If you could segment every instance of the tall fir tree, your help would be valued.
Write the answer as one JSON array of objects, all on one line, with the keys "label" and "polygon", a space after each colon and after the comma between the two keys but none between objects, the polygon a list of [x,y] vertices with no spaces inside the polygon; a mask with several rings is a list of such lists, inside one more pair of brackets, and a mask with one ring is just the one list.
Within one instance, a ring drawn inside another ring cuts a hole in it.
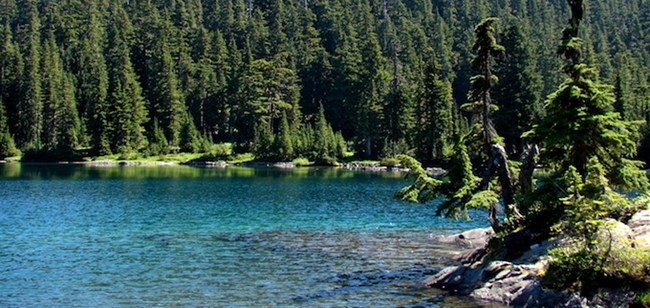
[{"label": "tall fir tree", "polygon": [[546,101],[546,116],[533,129],[529,134],[533,140],[543,144],[540,159],[559,174],[564,174],[572,166],[583,178],[587,175],[589,159],[594,159],[602,166],[609,183],[615,187],[627,189],[644,189],[647,185],[647,178],[639,167],[640,163],[629,159],[637,152],[635,139],[638,128],[638,123],[624,121],[618,113],[614,111],[613,105],[615,101],[611,86],[599,82],[596,71],[588,65],[582,62],[583,48],[583,41],[579,36],[580,25],[585,13],[585,6],[583,0],[567,0],[571,11],[568,27],[563,30],[563,37],[557,53],[566,59],[564,70],[568,78]]},{"label": "tall fir tree", "polygon": [[40,136],[42,128],[42,121],[41,82],[40,74],[41,52],[40,20],[38,14],[36,1],[32,0],[23,0],[17,3],[19,7],[17,33],[16,39],[21,47],[20,51],[24,58],[25,67],[21,85],[21,98],[16,109],[15,141],[20,149],[28,149],[38,151],[40,146]]},{"label": "tall fir tree", "polygon": [[0,159],[17,155],[19,153],[15,146],[15,144],[7,123],[7,115],[5,111],[4,103],[0,99]]},{"label": "tall fir tree", "polygon": [[9,25],[4,25],[0,27],[0,100],[5,103],[5,114],[8,127],[13,131],[19,128],[19,105],[23,98],[21,93],[24,63],[18,47],[13,41],[12,31]]},{"label": "tall fir tree", "polygon": [[451,85],[448,81],[441,79],[439,70],[435,58],[431,58],[424,71],[424,78],[422,88],[418,98],[418,102],[417,115],[418,115],[416,139],[416,155],[419,160],[423,162],[441,162],[448,158],[448,154],[452,143],[452,139],[454,131],[453,124],[453,117],[454,109]]},{"label": "tall fir tree", "polygon": [[[113,5],[110,18],[111,22],[108,33],[109,49],[107,53],[107,66],[109,70],[109,77],[106,108],[98,105],[97,112],[104,113],[98,116],[98,120],[107,119],[107,127],[101,130],[98,147],[99,154],[118,153],[127,153],[143,149],[147,143],[145,135],[144,125],[147,121],[147,112],[142,94],[142,89],[139,84],[131,61],[131,56],[128,43],[132,34],[130,22],[126,13],[121,6]],[[105,147],[105,142],[109,142],[109,147]]]},{"label": "tall fir tree", "polygon": [[504,61],[500,61],[494,68],[500,77],[500,81],[494,86],[494,99],[498,108],[494,115],[495,128],[504,139],[508,153],[518,158],[523,152],[525,145],[521,138],[522,134],[532,128],[532,123],[540,118],[543,107],[541,103],[540,93],[542,89],[541,77],[538,72],[529,36],[525,32],[525,24],[517,19],[512,19],[501,38],[506,51]]}]

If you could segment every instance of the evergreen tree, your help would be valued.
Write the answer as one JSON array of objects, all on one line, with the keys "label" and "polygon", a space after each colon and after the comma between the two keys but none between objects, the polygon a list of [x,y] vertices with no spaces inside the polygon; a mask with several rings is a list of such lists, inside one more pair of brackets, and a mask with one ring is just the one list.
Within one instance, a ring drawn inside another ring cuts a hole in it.
[{"label": "evergreen tree", "polygon": [[14,141],[10,133],[9,128],[7,124],[7,117],[4,106],[4,104],[0,99],[0,159],[7,157],[14,156],[18,154],[18,150],[16,149]]},{"label": "evergreen tree", "polygon": [[103,24],[95,2],[91,1],[88,11],[87,30],[81,38],[81,48],[79,54],[79,69],[76,75],[77,79],[77,100],[79,107],[79,113],[81,117],[83,126],[83,131],[88,131],[90,138],[90,143],[98,154],[106,154],[110,152],[110,147],[107,135],[108,122],[107,115],[108,111],[107,101],[109,76],[104,55],[102,48],[104,46],[105,32]]},{"label": "evergreen tree", "polygon": [[168,141],[172,147],[180,147],[180,135],[186,111],[185,101],[179,86],[174,64],[170,50],[169,42],[172,34],[170,23],[166,16],[160,16],[154,9],[152,20],[153,33],[155,37],[153,40],[148,42],[147,50],[147,73],[149,77],[147,88],[147,97],[150,104],[150,117],[154,117],[158,119]]},{"label": "evergreen tree", "polygon": [[[263,123],[267,125],[271,134],[278,128],[277,121],[281,116],[283,112],[287,113],[288,120],[294,121],[299,119],[299,110],[297,105],[299,98],[299,88],[297,84],[296,75],[295,71],[286,67],[286,62],[281,56],[275,58],[273,62],[267,61],[262,59],[253,61],[242,81],[242,86],[247,92],[243,99],[243,104],[237,112],[239,120],[249,123]],[[242,131],[241,140],[251,140],[252,132]]]},{"label": "evergreen tree", "polygon": [[[117,6],[112,8],[110,20],[111,24],[108,33],[109,48],[107,58],[109,73],[108,93],[106,106],[95,106],[98,113],[97,120],[107,119],[107,127],[100,130],[98,139],[100,143],[96,144],[99,154],[107,154],[111,152],[127,153],[140,150],[146,146],[147,142],[144,132],[144,125],[147,121],[145,103],[140,85],[137,80],[130,58],[128,44],[130,33],[130,22],[126,13],[121,7]],[[106,147],[107,142],[111,145]]]},{"label": "evergreen tree", "polygon": [[170,149],[169,144],[162,129],[160,128],[158,120],[154,118],[152,121],[153,123],[153,131],[151,135],[150,141],[149,152],[150,155],[165,155],[170,153]]},{"label": "evergreen tree", "polygon": [[24,67],[23,60],[17,46],[13,43],[13,37],[11,29],[7,24],[0,27],[0,101],[4,102],[6,106],[5,110],[7,118],[5,118],[6,123],[12,131],[18,129],[19,125],[18,121],[19,105],[23,98],[21,93],[23,68]]},{"label": "evergreen tree", "polygon": [[288,124],[286,112],[283,112],[280,123],[279,131],[274,140],[274,151],[278,159],[287,161],[293,159],[295,154],[294,150],[293,141],[290,125]]},{"label": "evergreen tree", "polygon": [[44,45],[42,61],[41,65],[42,69],[43,113],[43,130],[41,136],[41,144],[42,150],[46,153],[59,153],[59,134],[61,134],[59,122],[61,119],[60,111],[63,104],[63,72],[61,60],[59,54],[58,47],[55,42],[54,33],[50,31]]},{"label": "evergreen tree", "polygon": [[627,189],[645,189],[648,179],[638,167],[641,163],[629,159],[636,151],[636,144],[634,140],[638,127],[637,123],[622,121],[620,114],[614,111],[613,105],[615,101],[611,86],[598,82],[596,71],[581,61],[583,41],[579,37],[579,27],[584,15],[584,4],[582,0],[567,0],[571,10],[571,16],[568,27],[563,30],[563,37],[557,53],[567,60],[564,70],[569,78],[553,93],[548,98],[546,104],[546,116],[529,134],[534,140],[543,144],[540,160],[550,166],[559,174],[564,174],[571,166],[584,178],[587,174],[587,162],[593,158],[602,166],[611,185]]},{"label": "evergreen tree", "polygon": [[524,150],[524,145],[521,139],[521,135],[532,128],[532,123],[540,117],[542,109],[540,96],[541,88],[541,77],[538,73],[530,42],[524,31],[524,26],[521,21],[513,19],[503,35],[503,41],[506,52],[506,59],[496,66],[496,70],[500,77],[500,81],[494,87],[494,98],[499,109],[494,113],[495,128],[504,138],[508,153],[518,157]]},{"label": "evergreen tree", "polygon": [[476,40],[473,46],[473,49],[476,55],[472,61],[472,68],[478,74],[471,77],[471,90],[468,97],[470,102],[462,106],[464,110],[472,112],[474,119],[474,126],[473,131],[482,143],[482,148],[488,157],[492,144],[498,141],[499,137],[493,123],[491,115],[497,107],[492,103],[491,90],[494,84],[498,83],[498,77],[493,74],[493,64],[495,57],[501,55],[505,50],[503,46],[496,43],[494,24],[499,20],[496,18],[487,18],[480,22],[475,28]]},{"label": "evergreen tree", "polygon": [[358,139],[359,150],[364,153],[366,157],[376,157],[381,146],[380,142],[386,129],[379,124],[383,122],[384,112],[384,101],[385,97],[388,92],[388,83],[390,76],[386,68],[386,61],[382,54],[377,35],[373,28],[373,18],[368,1],[361,1],[360,7],[362,20],[360,22],[362,27],[360,33],[362,64],[359,77],[360,96],[354,108],[356,115],[355,121],[356,127],[356,135]]},{"label": "evergreen tree", "polygon": [[417,142],[416,151],[417,158],[423,162],[440,161],[445,160],[448,156],[454,131],[453,124],[453,117],[454,109],[450,83],[441,79],[439,75],[439,71],[434,57],[429,62],[424,72],[424,79],[422,90],[418,99],[419,102],[417,110],[418,117],[416,138]]},{"label": "evergreen tree", "polygon": [[43,119],[42,115],[41,86],[40,70],[41,56],[40,20],[38,16],[37,3],[33,0],[25,0],[18,2],[19,14],[17,30],[17,38],[24,60],[25,65],[21,90],[21,98],[16,109],[15,141],[20,149],[32,149],[38,152],[40,145],[40,137],[42,129],[41,123]]}]

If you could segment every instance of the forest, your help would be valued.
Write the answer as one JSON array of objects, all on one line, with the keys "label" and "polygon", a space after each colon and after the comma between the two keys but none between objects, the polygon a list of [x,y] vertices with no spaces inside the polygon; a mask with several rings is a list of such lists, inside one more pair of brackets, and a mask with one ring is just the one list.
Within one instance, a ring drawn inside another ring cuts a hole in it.
[{"label": "forest", "polygon": [[[486,17],[499,17],[495,35],[505,50],[494,62],[494,72],[500,79],[492,88],[494,127],[505,140],[510,158],[519,158],[526,144],[520,137],[544,116],[546,99],[565,79],[557,49],[569,12],[563,0],[378,0],[39,0],[0,0],[0,157],[22,155],[23,159],[61,159],[118,154],[125,158],[183,152],[210,152],[215,145],[229,143],[236,152],[250,152],[262,159],[290,160],[299,157],[320,161],[336,161],[352,151],[357,157],[374,159],[408,153],[428,165],[448,162],[453,153],[453,136],[471,126],[470,114],[460,107],[470,102],[474,32],[475,26]],[[584,44],[582,59],[596,69],[600,81],[614,86],[615,108],[626,121],[647,121],[650,115],[650,0],[592,0],[580,34]],[[650,162],[650,128],[641,124],[638,159]]]}]

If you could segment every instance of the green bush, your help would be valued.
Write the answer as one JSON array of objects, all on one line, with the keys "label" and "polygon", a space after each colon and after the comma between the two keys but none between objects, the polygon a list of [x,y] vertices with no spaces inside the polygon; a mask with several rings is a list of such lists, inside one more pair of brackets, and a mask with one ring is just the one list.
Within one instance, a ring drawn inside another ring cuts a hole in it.
[{"label": "green bush", "polygon": [[380,163],[381,166],[394,167],[400,165],[400,160],[395,157],[386,157],[381,160]]},{"label": "green bush", "polygon": [[649,306],[650,308],[650,288],[640,293],[637,297],[637,302],[640,306],[648,308]]},{"label": "green bush", "polygon": [[309,160],[305,158],[301,157],[300,157],[298,158],[297,158],[292,161],[295,166],[306,166],[310,164]]},{"label": "green bush", "polygon": [[620,286],[643,287],[650,288],[650,250],[642,249],[613,247],[610,243],[601,242],[598,249],[593,250],[568,244],[550,251],[551,261],[548,265],[544,279],[544,285],[553,289],[584,290],[600,287],[616,287]]}]

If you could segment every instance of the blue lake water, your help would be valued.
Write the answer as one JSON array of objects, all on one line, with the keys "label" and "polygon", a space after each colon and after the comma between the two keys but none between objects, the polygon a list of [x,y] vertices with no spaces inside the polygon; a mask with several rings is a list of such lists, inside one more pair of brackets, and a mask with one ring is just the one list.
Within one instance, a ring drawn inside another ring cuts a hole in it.
[{"label": "blue lake water", "polygon": [[477,304],[422,287],[421,282],[445,260],[431,239],[431,235],[446,234],[485,225],[482,215],[470,222],[458,222],[435,217],[433,206],[404,203],[393,199],[392,194],[406,184],[399,174],[353,172],[344,170],[300,168],[289,170],[234,168],[197,168],[185,166],[114,166],[110,167],[8,164],[0,166],[0,307],[81,306],[85,307],[144,306],[302,306],[404,306],[417,305],[443,307],[473,306]]}]

